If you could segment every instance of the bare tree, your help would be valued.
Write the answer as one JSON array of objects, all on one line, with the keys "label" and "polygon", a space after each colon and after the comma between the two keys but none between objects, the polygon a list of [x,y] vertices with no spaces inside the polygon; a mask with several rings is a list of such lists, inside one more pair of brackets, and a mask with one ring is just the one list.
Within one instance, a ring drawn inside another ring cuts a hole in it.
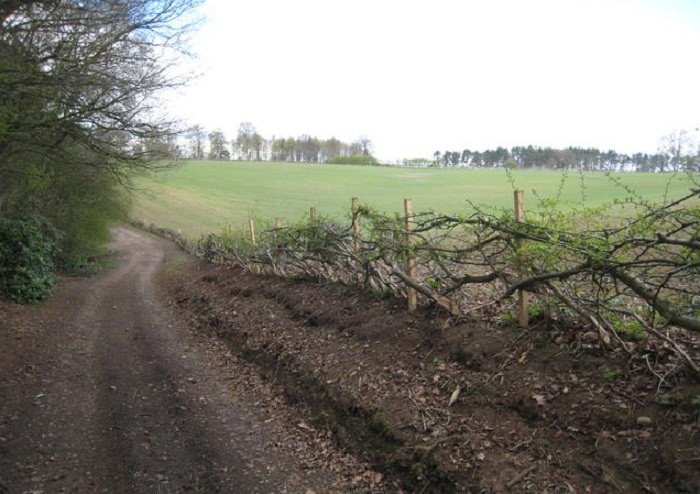
[{"label": "bare tree", "polygon": [[261,160],[261,156],[265,140],[260,134],[258,134],[253,124],[249,122],[242,122],[239,127],[237,138],[232,142],[234,149],[237,149],[242,159],[247,160]]},{"label": "bare tree", "polygon": [[210,148],[209,149],[209,159],[214,159],[212,160],[220,159],[224,156],[226,149],[226,138],[223,132],[219,130],[216,130],[208,134]]},{"label": "bare tree", "polygon": [[68,0],[3,2],[0,35],[0,92],[3,96],[0,106],[0,169],[21,172],[21,163],[41,158],[49,167],[69,163],[101,168],[124,178],[131,172],[152,165],[155,157],[142,146],[141,151],[120,145],[113,137],[118,132],[140,139],[166,140],[176,132],[174,124],[159,114],[156,97],[161,91],[179,85],[184,81],[168,74],[167,67],[180,52],[182,34],[188,31],[187,15],[199,0],[90,0],[79,2]]},{"label": "bare tree", "polygon": [[174,138],[180,129],[162,113],[158,98],[161,92],[186,82],[171,73],[169,67],[183,55],[184,37],[191,29],[191,13],[200,0],[2,0],[0,6],[0,215],[40,214],[63,232],[61,253],[75,252],[76,259],[108,237],[107,228],[109,220],[122,214],[125,207],[123,188],[134,174],[163,166],[165,155],[174,155]]},{"label": "bare tree", "polygon": [[697,144],[690,133],[685,129],[681,129],[672,131],[661,138],[659,142],[659,152],[668,157],[668,166],[675,172],[681,171],[687,167],[688,162],[688,158],[697,148]]},{"label": "bare tree", "polygon": [[188,130],[186,135],[189,142],[189,152],[192,159],[202,160],[205,155],[205,144],[207,136],[204,128],[199,125],[195,125]]}]

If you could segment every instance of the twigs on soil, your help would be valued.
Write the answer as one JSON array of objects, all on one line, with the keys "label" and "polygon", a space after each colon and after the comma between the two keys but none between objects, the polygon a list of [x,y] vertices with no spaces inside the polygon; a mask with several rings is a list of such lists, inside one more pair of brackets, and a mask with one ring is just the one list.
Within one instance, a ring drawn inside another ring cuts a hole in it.
[{"label": "twigs on soil", "polygon": [[538,468],[538,464],[533,464],[517,474],[517,475],[506,484],[506,488],[510,489],[520,482],[532,472]]}]

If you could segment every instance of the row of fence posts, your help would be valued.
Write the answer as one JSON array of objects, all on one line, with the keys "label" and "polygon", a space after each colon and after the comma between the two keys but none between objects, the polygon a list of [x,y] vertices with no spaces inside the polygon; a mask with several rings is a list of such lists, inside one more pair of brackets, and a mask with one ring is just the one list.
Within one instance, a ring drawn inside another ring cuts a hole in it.
[{"label": "row of fence posts", "polygon": [[[415,240],[413,231],[415,214],[413,208],[413,200],[409,198],[404,198],[405,232],[405,244],[408,255],[405,268],[407,277],[414,279],[416,273],[417,261],[411,250]],[[351,207],[352,217],[353,251],[354,255],[359,258],[361,247],[360,235],[361,231],[361,225],[359,212],[360,208],[359,198],[353,197]],[[529,326],[528,303],[528,294],[523,290],[519,290],[517,304],[517,320],[520,327],[525,328]],[[520,222],[525,222],[524,195],[522,190],[515,190],[514,195],[514,207],[515,221]],[[417,307],[417,292],[413,287],[407,286],[407,308],[409,312],[415,311]],[[247,224],[243,224],[244,235],[248,234],[252,245],[257,245],[254,219],[249,219]],[[444,298],[441,305],[454,314],[458,314],[459,310],[451,299]],[[310,207],[310,219],[313,225],[317,222],[317,211],[316,207]],[[282,229],[282,220],[278,217],[275,221],[276,229]],[[521,262],[522,258],[515,260]],[[278,259],[282,256],[278,253]],[[519,248],[520,243],[515,247]]]}]

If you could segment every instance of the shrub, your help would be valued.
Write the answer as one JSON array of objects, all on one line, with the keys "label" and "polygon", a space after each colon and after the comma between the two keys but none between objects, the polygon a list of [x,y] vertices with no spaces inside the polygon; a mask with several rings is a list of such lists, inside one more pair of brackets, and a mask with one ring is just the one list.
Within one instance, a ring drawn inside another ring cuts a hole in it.
[{"label": "shrub", "polygon": [[16,302],[25,303],[33,302],[46,298],[51,294],[56,280],[54,274],[54,258],[57,252],[57,242],[60,236],[58,231],[42,218],[35,215],[29,215],[18,219],[0,218],[0,298],[8,299]]},{"label": "shrub", "polygon": [[327,162],[329,164],[341,164],[373,166],[378,165],[377,159],[370,155],[354,155],[350,156],[339,156],[328,159]]}]

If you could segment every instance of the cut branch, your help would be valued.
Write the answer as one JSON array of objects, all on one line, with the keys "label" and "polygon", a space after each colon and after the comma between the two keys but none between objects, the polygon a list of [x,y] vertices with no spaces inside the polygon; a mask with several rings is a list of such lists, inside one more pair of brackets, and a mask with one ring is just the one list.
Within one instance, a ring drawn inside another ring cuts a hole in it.
[{"label": "cut branch", "polygon": [[689,330],[696,332],[700,332],[700,319],[680,314],[670,301],[662,297],[657,290],[653,290],[632,274],[618,268],[611,268],[609,273],[627,286],[636,294],[652,307],[671,324]]}]

